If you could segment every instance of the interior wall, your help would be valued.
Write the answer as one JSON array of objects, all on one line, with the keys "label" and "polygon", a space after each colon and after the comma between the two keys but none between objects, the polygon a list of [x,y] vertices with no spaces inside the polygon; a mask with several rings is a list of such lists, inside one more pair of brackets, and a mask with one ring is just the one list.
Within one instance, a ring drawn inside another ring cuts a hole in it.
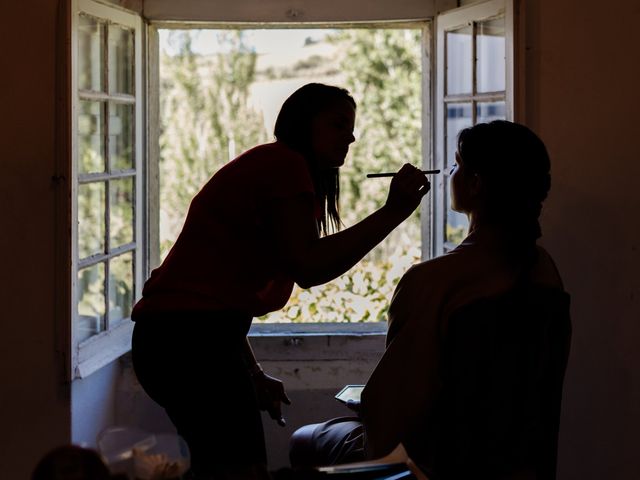
[{"label": "interior wall", "polygon": [[72,385],[72,398],[71,407],[72,443],[96,448],[98,436],[105,428],[116,424],[116,394],[122,374],[121,361],[114,361],[85,378],[75,380]]},{"label": "interior wall", "polygon": [[0,327],[0,389],[0,477],[10,479],[28,479],[38,459],[51,447],[70,442],[69,384],[63,382],[63,359],[56,350],[55,323],[55,277],[56,273],[55,218],[55,187],[52,180],[55,170],[55,84],[56,0],[37,0],[32,2],[3,2],[0,35],[2,50],[0,58],[0,103],[2,110],[0,134],[0,152],[2,172],[0,176],[0,264],[0,301],[2,308]]},{"label": "interior wall", "polygon": [[542,242],[554,255],[572,298],[573,340],[565,387],[559,455],[559,479],[623,479],[640,478],[637,450],[640,443],[640,377],[636,368],[640,363],[640,277],[640,225],[638,218],[640,195],[637,182],[640,177],[640,118],[638,114],[640,103],[640,57],[636,32],[640,17],[640,5],[634,0],[623,0],[615,2],[538,0],[527,2],[526,113],[527,123],[535,129],[546,143],[552,159],[552,191],[544,209]]}]

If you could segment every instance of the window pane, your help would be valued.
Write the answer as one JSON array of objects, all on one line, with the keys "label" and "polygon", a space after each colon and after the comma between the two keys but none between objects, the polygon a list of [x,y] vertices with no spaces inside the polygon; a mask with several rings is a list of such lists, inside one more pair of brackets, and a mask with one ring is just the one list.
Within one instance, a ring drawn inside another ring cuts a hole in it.
[{"label": "window pane", "polygon": [[109,87],[110,93],[117,93],[134,94],[134,31],[115,25],[109,25]]},{"label": "window pane", "polygon": [[84,258],[96,253],[103,253],[105,250],[105,183],[97,183],[81,184],[78,188],[78,243],[79,257]]},{"label": "window pane", "polygon": [[[457,150],[457,141],[458,133],[463,129],[472,126],[473,122],[472,113],[472,103],[451,103],[447,104],[446,135],[446,163],[445,168],[448,170],[455,162],[455,154]],[[451,208],[450,179],[447,175],[447,183],[444,195],[445,199],[445,242],[457,244],[463,239],[466,234],[468,224],[466,215],[454,212]]]},{"label": "window pane", "polygon": [[87,268],[83,269],[78,272],[78,314],[75,329],[77,340],[82,341],[98,333],[103,330],[105,309],[104,281],[105,279],[105,265],[101,263]]},{"label": "window pane", "polygon": [[134,134],[133,130],[135,109],[134,105],[126,104],[122,104],[109,102],[109,153],[111,170],[117,170],[130,169],[134,167]]},{"label": "window pane", "polygon": [[472,93],[472,37],[473,31],[471,25],[460,29],[446,32],[446,76],[446,94],[449,95],[457,94]]},{"label": "window pane", "polygon": [[79,173],[90,173],[101,172],[105,171],[104,152],[103,121],[103,113],[104,104],[100,102],[80,101],[78,120],[78,169]]},{"label": "window pane", "polygon": [[477,123],[482,123],[489,122],[495,120],[502,120],[506,119],[506,105],[504,101],[500,101],[498,102],[483,102],[477,104]]},{"label": "window pane", "polygon": [[134,238],[134,177],[114,180],[110,181],[110,248],[133,242]]},{"label": "window pane", "polygon": [[109,274],[109,322],[111,327],[130,315],[133,304],[134,293],[133,270],[134,266],[133,259],[133,252],[129,252],[114,258],[110,261]]},{"label": "window pane", "polygon": [[457,147],[457,136],[459,131],[472,125],[472,103],[449,103],[446,109],[447,114],[446,125],[446,158],[445,168],[452,166],[455,160],[455,154]]},{"label": "window pane", "polygon": [[445,238],[445,242],[452,243],[456,245],[460,243],[466,236],[468,227],[468,220],[466,215],[452,210],[451,207],[451,192],[450,188],[451,182],[451,177],[447,177],[447,189],[445,194],[446,210]]},{"label": "window pane", "polygon": [[80,15],[78,21],[78,88],[82,90],[103,91],[103,40],[104,30],[103,25],[93,18],[84,15]]},{"label": "window pane", "polygon": [[500,17],[478,23],[477,28],[477,92],[487,92],[504,91],[506,79],[505,60],[505,24],[504,17]]}]

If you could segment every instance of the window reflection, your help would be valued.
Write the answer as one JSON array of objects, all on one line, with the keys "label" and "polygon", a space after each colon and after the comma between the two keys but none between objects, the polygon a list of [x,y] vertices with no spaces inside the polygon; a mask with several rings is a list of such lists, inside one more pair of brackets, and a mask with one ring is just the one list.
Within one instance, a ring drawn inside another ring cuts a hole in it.
[{"label": "window reflection", "polygon": [[111,181],[109,190],[110,200],[110,247],[111,249],[134,241],[134,178],[130,177]]},{"label": "window reflection", "polygon": [[445,196],[446,219],[445,230],[445,242],[452,244],[457,245],[466,237],[468,229],[468,219],[466,215],[452,210],[451,205],[452,201],[451,188],[451,177],[447,177],[446,184],[447,193]]},{"label": "window reflection", "polygon": [[466,26],[462,28],[446,32],[446,94],[451,95],[468,93],[472,93],[472,40],[473,30],[471,26]]},{"label": "window reflection", "polygon": [[82,90],[99,91],[103,91],[103,43],[104,29],[103,25],[94,18],[84,15],[80,15],[78,19],[78,88]]},{"label": "window reflection", "polygon": [[98,333],[104,329],[105,302],[104,288],[105,272],[105,265],[100,263],[78,271],[78,313],[75,326],[76,341],[82,341]]},{"label": "window reflection", "polygon": [[112,259],[109,265],[109,325],[113,326],[122,320],[130,316],[133,304],[134,296],[133,252],[129,252]]},{"label": "window reflection", "polygon": [[[455,162],[455,154],[457,150],[457,140],[459,132],[465,128],[472,126],[473,122],[472,113],[472,102],[467,103],[451,103],[447,104],[446,136],[446,163],[445,167],[447,172]],[[450,177],[447,177],[446,183],[445,200],[445,241],[451,243],[457,244],[465,237],[468,226],[467,216],[451,210]]]},{"label": "window reflection", "polygon": [[101,182],[82,184],[78,186],[78,246],[79,256],[81,259],[97,253],[104,253],[105,249],[105,184]]},{"label": "window reflection", "polygon": [[79,173],[90,173],[103,172],[105,168],[104,155],[103,126],[103,103],[90,101],[80,101],[80,105],[78,117],[78,167]]},{"label": "window reflection", "polygon": [[495,92],[505,90],[506,73],[505,66],[505,22],[504,17],[501,17],[484,21],[477,23],[477,43],[476,47],[477,77],[477,92]]},{"label": "window reflection", "polygon": [[473,124],[472,115],[472,104],[470,103],[453,103],[447,104],[446,135],[446,159],[445,168],[447,169],[455,162],[455,154],[457,147],[457,140],[458,134],[461,130],[470,126]]},{"label": "window reflection", "polygon": [[116,25],[109,25],[109,48],[108,52],[109,64],[109,87],[110,93],[115,93],[134,94],[134,31]]},{"label": "window reflection", "polygon": [[122,170],[134,168],[134,133],[133,129],[134,119],[134,105],[109,102],[109,157],[112,170]]},{"label": "window reflection", "polygon": [[477,118],[477,123],[486,123],[495,120],[504,120],[506,117],[506,105],[504,101],[500,101],[498,102],[482,102],[477,104],[477,108],[476,112]]}]

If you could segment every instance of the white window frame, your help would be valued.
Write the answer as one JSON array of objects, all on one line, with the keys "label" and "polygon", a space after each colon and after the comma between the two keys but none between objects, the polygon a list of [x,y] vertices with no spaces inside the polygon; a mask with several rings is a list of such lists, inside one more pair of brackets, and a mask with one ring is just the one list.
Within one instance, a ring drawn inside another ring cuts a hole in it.
[{"label": "white window frame", "polygon": [[[456,246],[445,243],[446,197],[450,193],[446,191],[448,172],[445,171],[446,159],[446,134],[445,97],[444,88],[446,80],[446,65],[445,36],[446,32],[502,15],[504,15],[505,23],[505,90],[506,120],[513,120],[517,118],[514,100],[516,96],[515,87],[515,72],[517,68],[515,44],[517,29],[516,0],[491,0],[481,3],[475,3],[449,11],[439,15],[436,20],[436,64],[435,68],[436,92],[434,105],[435,119],[435,167],[443,170],[443,175],[438,178],[434,192],[432,215],[433,229],[432,243],[434,256],[442,255]],[[472,58],[474,73],[476,66],[475,58]],[[475,110],[472,114],[475,120]]]},{"label": "white window frame", "polygon": [[[145,139],[144,110],[146,91],[143,87],[143,19],[137,14],[90,0],[73,0],[71,11],[71,70],[70,80],[71,102],[71,238],[71,330],[71,378],[85,377],[130,350],[133,323],[124,319],[114,326],[83,341],[79,341],[76,330],[78,311],[78,272],[80,267],[78,255],[78,160],[78,121],[77,117],[80,101],[77,77],[78,71],[78,19],[81,12],[109,23],[114,23],[133,29],[135,33],[134,42],[134,56],[135,68],[134,72],[135,120],[134,134],[135,142],[135,155],[134,250],[134,299],[139,298],[144,276],[146,233],[143,228],[145,187],[144,174],[145,154],[144,143]],[[105,292],[107,305],[109,292]]]},{"label": "white window frame", "polygon": [[[143,7],[144,20],[137,14],[101,0],[72,0],[70,27],[71,62],[69,83],[71,95],[70,123],[71,127],[71,200],[69,210],[71,215],[70,326],[75,325],[77,302],[77,173],[76,169],[77,153],[77,19],[79,10],[135,28],[136,96],[136,208],[136,252],[135,297],[139,298],[142,285],[151,268],[157,265],[159,254],[152,239],[158,238],[158,225],[152,220],[157,214],[158,205],[147,193],[158,187],[157,145],[152,141],[158,118],[158,91],[157,26],[162,25],[228,23],[255,28],[269,23],[279,27],[293,24],[297,27],[366,22],[372,24],[388,21],[429,22],[430,40],[424,43],[423,74],[423,160],[425,168],[442,165],[443,160],[440,139],[441,98],[437,90],[443,70],[437,59],[442,40],[439,36],[440,27],[448,21],[460,21],[465,15],[482,16],[482,11],[498,8],[506,8],[507,96],[511,117],[517,120],[524,115],[522,63],[515,64],[514,53],[521,58],[524,44],[515,34],[518,25],[514,25],[514,9],[522,0],[492,0],[456,9],[458,2],[454,0],[412,0],[396,5],[394,9],[366,0],[355,0],[346,4],[338,0],[331,0],[298,8],[281,7],[259,0],[249,0],[241,5],[234,0],[205,4],[198,0],[146,0]],[[121,322],[119,326],[81,343],[76,342],[73,334],[65,336],[71,337],[70,378],[83,377],[112,361],[130,349],[132,322]],[[252,335],[262,336],[265,346],[281,345],[282,337],[294,347],[299,346],[299,336],[384,336],[386,329],[385,323],[359,324],[273,324],[252,326]],[[433,194],[425,199],[421,208],[429,222],[423,220],[422,231],[423,259],[443,253],[441,229],[437,230],[444,212],[438,212],[442,201],[442,181],[436,178],[433,182]],[[269,356],[286,356],[290,354],[275,348]],[[519,72],[518,82],[514,85],[513,71]],[[518,103],[514,112],[514,91]],[[260,356],[262,349],[259,344],[256,353]],[[514,41],[519,50],[514,52]]]}]

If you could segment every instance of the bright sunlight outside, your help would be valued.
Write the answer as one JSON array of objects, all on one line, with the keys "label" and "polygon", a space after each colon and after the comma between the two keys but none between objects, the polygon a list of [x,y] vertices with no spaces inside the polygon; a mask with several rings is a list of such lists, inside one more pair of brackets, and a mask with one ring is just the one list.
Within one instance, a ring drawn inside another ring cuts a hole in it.
[{"label": "bright sunlight outside", "polygon": [[[160,147],[160,232],[161,254],[164,258],[180,231],[192,197],[220,167],[244,151],[258,144],[273,141],[273,126],[281,104],[295,90],[310,81],[347,87],[357,102],[356,138],[341,172],[340,212],[346,228],[383,205],[390,179],[365,179],[368,172],[397,170],[403,163],[422,164],[421,137],[422,115],[421,92],[421,28],[411,29],[406,28],[215,30],[161,30],[160,91],[161,124]],[[416,212],[354,268],[333,282],[306,290],[296,288],[286,308],[257,319],[266,322],[361,322],[384,321],[389,301],[399,277],[421,257],[420,212]]]}]

